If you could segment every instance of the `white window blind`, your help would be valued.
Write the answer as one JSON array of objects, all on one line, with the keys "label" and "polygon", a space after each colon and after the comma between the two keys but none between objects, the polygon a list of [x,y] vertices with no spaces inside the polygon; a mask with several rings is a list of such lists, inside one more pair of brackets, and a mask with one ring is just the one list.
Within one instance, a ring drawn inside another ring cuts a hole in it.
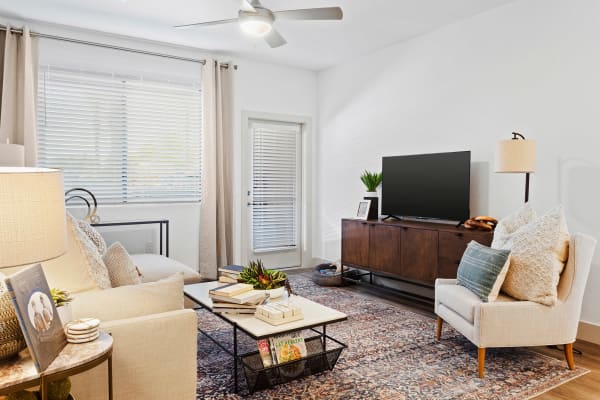
[{"label": "white window blind", "polygon": [[254,251],[263,251],[294,248],[299,244],[297,235],[300,175],[301,124],[252,121],[250,127],[252,138],[252,239]]},{"label": "white window blind", "polygon": [[94,192],[101,203],[121,203],[198,201],[200,197],[202,104],[200,86],[197,82],[155,81],[135,77],[77,71],[46,66],[40,68],[38,84],[38,164],[42,166],[64,168],[65,189],[82,186]]}]

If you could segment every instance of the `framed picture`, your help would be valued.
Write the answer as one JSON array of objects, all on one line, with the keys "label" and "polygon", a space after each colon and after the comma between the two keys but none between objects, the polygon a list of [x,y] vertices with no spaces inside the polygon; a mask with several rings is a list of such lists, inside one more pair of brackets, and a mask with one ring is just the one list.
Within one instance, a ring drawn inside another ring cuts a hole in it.
[{"label": "framed picture", "polygon": [[356,219],[367,220],[368,217],[371,204],[371,200],[361,200],[359,203],[357,210],[357,213],[355,217]]},{"label": "framed picture", "polygon": [[22,330],[34,362],[39,372],[44,371],[52,362],[66,345],[66,337],[47,282],[41,265],[37,264],[22,270],[6,278],[6,285],[10,294]]}]

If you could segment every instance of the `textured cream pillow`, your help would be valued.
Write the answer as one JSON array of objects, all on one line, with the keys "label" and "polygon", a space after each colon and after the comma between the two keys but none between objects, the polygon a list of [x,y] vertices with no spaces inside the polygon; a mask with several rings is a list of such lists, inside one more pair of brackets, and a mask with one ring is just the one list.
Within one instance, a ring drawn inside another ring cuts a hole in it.
[{"label": "textured cream pillow", "polygon": [[505,293],[519,300],[527,300],[551,306],[557,303],[557,286],[568,255],[569,235],[562,205],[510,233],[505,233],[505,241],[501,244],[495,243],[499,248],[511,250],[511,263],[505,280],[502,289]]},{"label": "textured cream pillow", "polygon": [[136,267],[133,261],[126,250],[120,242],[114,242],[108,249],[103,258],[103,260],[107,268],[112,287],[116,287],[128,285],[136,285],[141,283]]},{"label": "textured cream pillow", "polygon": [[491,246],[492,248],[503,249],[511,238],[514,232],[533,221],[537,218],[537,214],[533,207],[529,203],[525,203],[517,212],[506,217],[499,221],[495,229],[493,239]]},{"label": "textured cream pillow", "polygon": [[103,256],[107,252],[107,247],[106,243],[104,239],[99,232],[86,221],[82,220],[77,220],[79,228],[83,231],[94,244],[97,248],[99,253]]},{"label": "textured cream pillow", "polygon": [[[131,286],[126,286],[100,291],[81,293],[73,296],[72,309],[74,318],[94,317],[104,321],[116,320],[130,318],[182,309],[184,297],[183,292],[183,275],[179,273],[160,281]],[[143,338],[143,332],[139,333]]]}]

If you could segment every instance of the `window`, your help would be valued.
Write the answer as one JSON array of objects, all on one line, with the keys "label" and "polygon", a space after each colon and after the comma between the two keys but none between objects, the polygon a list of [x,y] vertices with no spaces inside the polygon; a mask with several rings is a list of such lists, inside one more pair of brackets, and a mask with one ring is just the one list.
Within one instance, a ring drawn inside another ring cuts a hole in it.
[{"label": "window", "polygon": [[199,201],[200,196],[202,103],[199,82],[154,81],[145,78],[88,72],[46,66],[40,68],[38,84],[38,166],[64,168],[65,190],[76,187],[83,187],[93,191],[101,203],[121,203]]},{"label": "window", "polygon": [[252,136],[252,169],[251,183],[252,203],[252,245],[255,252],[289,249],[295,249],[298,245],[298,234],[300,191],[301,134],[302,126],[296,123],[288,123],[252,120],[250,124],[250,132]]}]

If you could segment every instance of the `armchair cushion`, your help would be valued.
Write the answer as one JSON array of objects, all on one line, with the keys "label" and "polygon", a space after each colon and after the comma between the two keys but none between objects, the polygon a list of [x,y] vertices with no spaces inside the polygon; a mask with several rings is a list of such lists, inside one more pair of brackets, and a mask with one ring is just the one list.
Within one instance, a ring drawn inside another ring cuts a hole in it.
[{"label": "armchair cushion", "polygon": [[74,318],[94,317],[104,321],[116,320],[172,311],[183,308],[183,274],[176,274],[170,277],[160,281],[136,285],[123,286],[100,291],[81,293],[73,296],[72,309]]},{"label": "armchair cushion", "polygon": [[467,288],[477,295],[483,302],[495,301],[499,293],[510,263],[510,250],[504,250],[494,249],[480,244],[475,241],[471,241],[468,245],[466,250],[460,262],[457,274],[458,284]]},{"label": "armchair cushion", "polygon": [[507,239],[500,247],[511,250],[511,263],[502,290],[509,295],[520,300],[527,300],[550,306],[557,304],[557,288],[560,276],[568,255],[569,236],[563,209],[559,206],[545,215],[521,227],[509,235]]}]

